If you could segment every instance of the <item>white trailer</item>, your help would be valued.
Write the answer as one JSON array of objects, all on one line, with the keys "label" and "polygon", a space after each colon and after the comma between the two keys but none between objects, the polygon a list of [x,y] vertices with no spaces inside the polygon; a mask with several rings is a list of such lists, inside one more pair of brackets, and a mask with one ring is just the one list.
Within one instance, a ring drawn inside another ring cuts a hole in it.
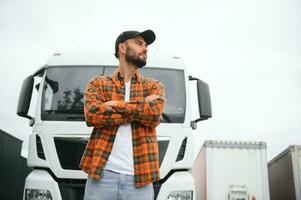
[{"label": "white trailer", "polygon": [[195,161],[195,165],[192,169],[192,174],[196,182],[196,190],[197,200],[270,200],[269,194],[268,177],[267,163],[266,146],[265,142],[246,142],[224,141],[205,141],[204,144]]},{"label": "white trailer", "polygon": [[291,145],[268,163],[269,182],[270,190],[271,200],[301,200],[301,145]]}]

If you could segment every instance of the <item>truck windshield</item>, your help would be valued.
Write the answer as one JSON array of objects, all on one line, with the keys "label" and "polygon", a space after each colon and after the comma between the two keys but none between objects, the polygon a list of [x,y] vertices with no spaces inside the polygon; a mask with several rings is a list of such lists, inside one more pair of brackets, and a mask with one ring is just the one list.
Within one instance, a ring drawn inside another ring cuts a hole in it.
[{"label": "truck windshield", "polygon": [[[58,66],[54,67],[52,66],[46,70],[45,84],[42,96],[42,109],[41,116],[42,120],[57,121],[85,121],[83,110],[83,95],[89,80],[94,77],[100,75],[106,75],[111,74],[116,67],[108,66]],[[140,69],[143,76],[151,77],[159,81],[164,85],[167,102],[165,106],[162,123],[183,123],[185,118],[186,93],[185,88],[184,70],[156,68],[147,67]]]}]

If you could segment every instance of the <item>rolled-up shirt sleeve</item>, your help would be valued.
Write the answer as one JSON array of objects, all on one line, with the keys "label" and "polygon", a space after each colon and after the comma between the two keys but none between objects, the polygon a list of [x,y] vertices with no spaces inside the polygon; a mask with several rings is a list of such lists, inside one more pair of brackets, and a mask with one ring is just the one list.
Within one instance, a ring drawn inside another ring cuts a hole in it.
[{"label": "rolled-up shirt sleeve", "polygon": [[102,81],[97,78],[90,80],[88,84],[87,85],[84,95],[84,113],[87,126],[101,127],[106,126],[117,126],[122,124],[125,123],[125,118],[122,112],[121,112],[117,110],[124,110],[125,108],[125,102],[121,101],[118,102],[116,106],[119,109],[114,109],[111,107],[106,105],[105,102],[101,84],[103,84]]},{"label": "rolled-up shirt sleeve", "polygon": [[153,83],[151,89],[151,94],[149,95],[158,95],[159,97],[154,100],[150,101],[143,100],[131,101],[126,103],[126,106],[124,111],[126,116],[129,121],[137,121],[141,123],[142,125],[150,127],[157,127],[160,123],[161,116],[163,112],[166,101],[165,93],[163,85],[158,81],[154,82]]}]

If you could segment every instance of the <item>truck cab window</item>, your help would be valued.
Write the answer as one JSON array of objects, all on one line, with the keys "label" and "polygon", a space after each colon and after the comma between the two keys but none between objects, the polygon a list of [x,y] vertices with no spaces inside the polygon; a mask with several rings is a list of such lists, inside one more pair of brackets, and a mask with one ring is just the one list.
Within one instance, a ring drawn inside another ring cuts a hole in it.
[{"label": "truck cab window", "polygon": [[[117,66],[105,66],[107,67],[99,66],[55,66],[47,69],[45,79],[42,106],[42,114],[41,119],[46,120],[73,121],[84,121],[83,104],[83,95],[89,80],[96,76],[106,74],[111,74]],[[186,98],[184,72],[183,70],[146,67],[141,69],[141,75],[151,77],[161,82],[164,86],[167,99],[167,103],[165,107],[164,113],[167,117],[161,122],[176,123],[183,123],[185,118],[185,112]]]}]

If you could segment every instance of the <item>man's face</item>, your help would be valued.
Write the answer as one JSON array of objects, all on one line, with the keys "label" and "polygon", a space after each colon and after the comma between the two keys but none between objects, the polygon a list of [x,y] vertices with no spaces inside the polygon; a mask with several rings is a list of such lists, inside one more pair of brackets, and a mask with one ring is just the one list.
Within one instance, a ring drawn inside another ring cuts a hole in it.
[{"label": "man's face", "polygon": [[127,62],[134,64],[137,68],[141,68],[146,65],[147,57],[147,46],[143,38],[144,37],[138,36],[137,37],[130,39],[129,39],[125,42],[126,46],[125,58]]}]

